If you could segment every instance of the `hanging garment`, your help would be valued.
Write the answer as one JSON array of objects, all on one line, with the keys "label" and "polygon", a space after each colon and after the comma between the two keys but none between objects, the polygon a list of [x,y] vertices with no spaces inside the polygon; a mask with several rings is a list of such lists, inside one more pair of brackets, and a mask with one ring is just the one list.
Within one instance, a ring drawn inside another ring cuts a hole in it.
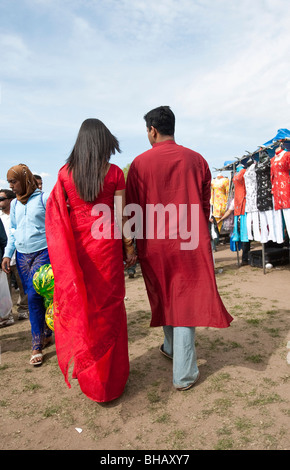
[{"label": "hanging garment", "polygon": [[283,209],[282,211],[286,229],[289,237],[290,237],[290,208],[288,209]]},{"label": "hanging garment", "polygon": [[258,162],[255,169],[256,173],[257,189],[257,209],[260,211],[268,211],[273,209],[272,187],[271,180],[271,161],[269,156],[264,161]]},{"label": "hanging garment", "polygon": [[244,176],[246,169],[245,170],[244,168],[239,171],[236,172],[233,178],[233,182],[235,187],[234,204],[235,204],[234,215],[236,216],[245,214],[246,192]]},{"label": "hanging garment", "polygon": [[284,242],[284,230],[282,213],[282,209],[278,209],[280,210],[273,210],[274,226],[274,228],[276,240],[277,243],[280,244]]},{"label": "hanging garment", "polygon": [[226,210],[229,188],[229,178],[222,176],[217,176],[211,183],[211,200],[210,202],[213,208],[212,210],[212,214],[215,218],[217,222],[219,231],[221,229],[222,223],[219,223],[219,219],[223,216]]},{"label": "hanging garment", "polygon": [[244,175],[246,194],[245,213],[254,212],[258,211],[257,206],[257,183],[255,167],[256,169],[256,163],[254,163],[245,171]]},{"label": "hanging garment", "polygon": [[247,224],[247,214],[243,214],[243,215],[234,217],[234,227],[232,237],[232,241],[235,242],[247,242],[249,241],[248,237]]},{"label": "hanging garment", "polygon": [[259,220],[259,215],[258,211],[254,211],[256,212],[250,212],[246,213],[247,219],[247,231],[248,239],[251,240],[260,241],[261,239],[260,229]]},{"label": "hanging garment", "polygon": [[256,167],[256,163],[253,163],[246,171],[244,175],[245,184],[246,192],[246,198],[245,211],[247,215],[247,225],[248,239],[253,240],[260,241],[259,219],[258,215],[257,202],[257,186],[256,173],[255,169]]},{"label": "hanging garment", "polygon": [[274,200],[275,210],[290,208],[290,178],[289,174],[290,166],[290,152],[280,149],[281,150],[276,149],[275,155],[271,160],[271,177],[272,189]]},{"label": "hanging garment", "polygon": [[274,211],[272,210],[268,210],[266,211],[260,211],[259,214],[260,221],[261,235],[261,243],[266,243],[269,241],[277,242],[275,231],[274,222]]},{"label": "hanging garment", "polygon": [[229,186],[229,179],[222,176],[217,176],[211,183],[211,202],[210,202],[213,207],[213,217],[221,217],[224,215],[226,208],[228,198]]},{"label": "hanging garment", "polygon": [[229,197],[227,205],[226,212],[229,210],[231,211],[227,218],[225,218],[222,222],[222,230],[229,233],[230,233],[231,236],[233,230],[234,224],[234,199],[233,197]]}]

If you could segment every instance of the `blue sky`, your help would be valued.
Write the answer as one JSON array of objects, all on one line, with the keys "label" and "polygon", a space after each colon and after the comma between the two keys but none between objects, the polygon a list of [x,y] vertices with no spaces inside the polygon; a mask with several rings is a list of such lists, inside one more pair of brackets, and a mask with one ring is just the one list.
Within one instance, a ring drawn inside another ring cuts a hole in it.
[{"label": "blue sky", "polygon": [[122,153],[112,157],[111,161],[123,168],[138,155],[149,148],[143,115],[151,109],[160,105],[170,105],[176,116],[176,141],[201,153],[207,160],[214,175],[214,169],[222,166],[224,162],[241,156],[274,137],[279,128],[290,128],[290,8],[287,0],[110,0],[0,0],[0,182],[2,187],[7,187],[6,172],[13,164],[26,163],[32,171],[43,175],[44,189],[50,192],[56,180],[58,170],[65,162],[74,144],[80,125],[85,118],[94,117],[101,119],[120,141]]}]

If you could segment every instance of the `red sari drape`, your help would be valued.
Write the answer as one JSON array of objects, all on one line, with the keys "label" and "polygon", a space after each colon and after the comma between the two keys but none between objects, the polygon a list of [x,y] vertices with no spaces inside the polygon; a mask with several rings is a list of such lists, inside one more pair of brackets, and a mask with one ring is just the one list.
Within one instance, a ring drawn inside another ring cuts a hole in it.
[{"label": "red sari drape", "polygon": [[73,363],[72,378],[77,378],[82,390],[89,398],[98,402],[110,401],[121,395],[128,379],[129,369],[127,323],[124,301],[125,291],[124,270],[121,238],[97,238],[92,235],[92,228],[103,212],[97,213],[98,204],[104,204],[111,209],[111,228],[114,233],[114,194],[116,190],[124,189],[125,183],[122,170],[112,163],[105,178],[104,187],[94,203],[85,203],[78,195],[72,177],[65,166],[60,170],[57,182],[47,202],[46,229],[49,254],[55,280],[54,302],[55,306],[55,343],[59,365],[65,377],[66,382],[70,388],[69,369]]}]

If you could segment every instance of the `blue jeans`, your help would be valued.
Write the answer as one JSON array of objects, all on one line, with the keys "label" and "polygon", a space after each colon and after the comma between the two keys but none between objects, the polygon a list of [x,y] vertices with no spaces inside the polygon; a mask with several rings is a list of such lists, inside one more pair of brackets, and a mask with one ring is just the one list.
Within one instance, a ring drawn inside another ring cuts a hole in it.
[{"label": "blue jeans", "polygon": [[32,341],[32,350],[42,350],[44,343],[44,339],[52,335],[52,331],[47,326],[45,320],[45,313],[44,298],[36,292],[33,286],[33,276],[39,267],[45,264],[49,264],[50,262],[48,251],[47,248],[38,252],[27,254],[16,252],[16,259],[17,267],[25,293],[27,293],[28,297],[29,317],[31,325]]},{"label": "blue jeans", "polygon": [[197,362],[195,346],[195,327],[181,327],[163,326],[164,334],[164,343],[163,350],[169,355],[173,357],[173,384],[175,388],[185,387],[193,383],[197,379],[199,372],[197,365]]}]

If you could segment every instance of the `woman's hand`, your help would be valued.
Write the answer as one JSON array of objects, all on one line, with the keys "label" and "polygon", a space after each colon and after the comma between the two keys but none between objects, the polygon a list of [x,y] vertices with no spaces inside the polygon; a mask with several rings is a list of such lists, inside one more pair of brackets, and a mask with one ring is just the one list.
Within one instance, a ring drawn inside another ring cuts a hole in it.
[{"label": "woman's hand", "polygon": [[132,266],[136,264],[137,260],[137,256],[134,252],[134,254],[126,254],[125,265],[124,264],[124,269],[128,269],[127,268]]},{"label": "woman's hand", "polygon": [[10,258],[6,257],[4,257],[2,261],[2,270],[7,274],[11,273],[10,272]]}]

